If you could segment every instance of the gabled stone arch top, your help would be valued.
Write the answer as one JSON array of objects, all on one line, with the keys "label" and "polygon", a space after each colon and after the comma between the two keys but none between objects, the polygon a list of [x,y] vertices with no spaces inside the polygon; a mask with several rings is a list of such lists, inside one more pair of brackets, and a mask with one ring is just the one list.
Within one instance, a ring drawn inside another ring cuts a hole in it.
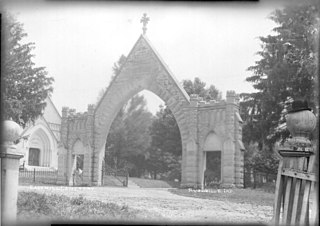
[{"label": "gabled stone arch top", "polygon": [[[95,149],[100,149],[105,141],[108,132],[112,122],[120,108],[134,95],[145,89],[155,93],[157,95],[167,103],[174,114],[178,122],[183,120],[183,107],[189,104],[189,96],[173,75],[145,36],[141,35],[130,52],[125,62],[120,69],[119,73],[115,77],[111,83],[95,109],[95,120],[94,124],[95,132],[94,136],[95,142]],[[180,123],[180,129],[183,123]]]}]

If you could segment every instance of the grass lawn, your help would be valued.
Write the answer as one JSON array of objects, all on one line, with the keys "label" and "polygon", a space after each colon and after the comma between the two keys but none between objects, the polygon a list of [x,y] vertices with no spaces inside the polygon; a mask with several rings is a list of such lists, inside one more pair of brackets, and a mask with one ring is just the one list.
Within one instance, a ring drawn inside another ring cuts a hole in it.
[{"label": "grass lawn", "polygon": [[235,189],[208,189],[201,192],[200,190],[184,189],[170,189],[169,191],[174,194],[184,196],[197,198],[208,199],[233,202],[238,203],[246,203],[256,205],[273,206],[274,198],[274,194],[258,190],[247,188],[249,189],[239,189],[233,188]]},{"label": "grass lawn", "polygon": [[49,222],[54,220],[63,221],[75,221],[79,220],[106,221],[110,222],[123,221],[133,221],[146,218],[150,213],[130,208],[125,205],[119,205],[112,203],[106,203],[99,201],[93,201],[85,199],[81,196],[70,198],[66,196],[41,194],[34,192],[19,192],[18,197],[18,222]]}]

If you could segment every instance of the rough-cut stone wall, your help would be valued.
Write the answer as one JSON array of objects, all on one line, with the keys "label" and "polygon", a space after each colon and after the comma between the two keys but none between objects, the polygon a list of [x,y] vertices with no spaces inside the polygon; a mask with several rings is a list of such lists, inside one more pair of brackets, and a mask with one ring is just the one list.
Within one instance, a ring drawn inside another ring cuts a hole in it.
[{"label": "rough-cut stone wall", "polygon": [[73,147],[75,143],[79,140],[85,148],[84,155],[83,183],[86,184],[91,185],[92,171],[92,156],[93,130],[93,105],[88,105],[88,111],[84,113],[74,113],[70,114],[68,108],[64,107],[62,112],[61,133],[61,142],[59,145],[58,168],[58,183],[63,184],[67,183],[71,183],[72,177],[72,167],[73,163],[72,161]]},{"label": "rough-cut stone wall", "polygon": [[189,135],[186,158],[184,160],[185,166],[182,166],[182,184],[185,186],[191,186],[202,187],[204,178],[205,155],[204,148],[204,144],[209,134],[214,133],[220,140],[221,144],[221,160],[222,184],[225,186],[231,186],[235,185],[241,187],[243,186],[243,154],[240,149],[238,141],[242,139],[241,132],[242,126],[236,114],[239,110],[238,96],[232,91],[228,91],[226,100],[206,102],[196,95],[192,95],[190,99],[190,104],[186,109],[187,124],[189,127]]},{"label": "rough-cut stone wall", "polygon": [[182,143],[182,186],[189,187],[201,187],[203,182],[204,162],[205,153],[203,149],[204,143],[209,133],[213,132],[221,139],[222,165],[222,183],[228,186],[237,185],[241,186],[243,179],[243,154],[240,150],[238,139],[241,139],[241,123],[237,115],[239,108],[237,95],[232,91],[227,92],[227,100],[205,102],[195,94],[189,97],[161,59],[144,35],[141,35],[128,56],[120,71],[115,77],[97,106],[89,105],[87,113],[72,115],[68,114],[68,108],[63,108],[61,128],[61,142],[59,146],[59,166],[58,181],[62,184],[70,181],[72,165],[72,145],[79,139],[85,147],[83,183],[90,185],[101,185],[101,171],[106,139],[113,120],[120,109],[131,97],[145,89],[151,91],[162,99],[170,108],[179,126]]}]

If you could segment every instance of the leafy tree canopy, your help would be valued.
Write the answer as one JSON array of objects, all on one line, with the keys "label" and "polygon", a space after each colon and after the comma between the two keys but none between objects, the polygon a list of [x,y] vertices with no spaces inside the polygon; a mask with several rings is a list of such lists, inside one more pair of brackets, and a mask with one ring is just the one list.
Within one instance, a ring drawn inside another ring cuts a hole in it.
[{"label": "leafy tree canopy", "polygon": [[318,70],[317,66],[318,58],[319,27],[320,23],[319,12],[319,5],[311,2],[305,2],[302,4],[293,4],[280,10],[276,10],[270,15],[270,19],[274,21],[277,25],[273,30],[273,34],[266,37],[260,37],[261,45],[261,50],[257,53],[261,58],[248,68],[253,74],[246,79],[257,91],[253,93],[242,93],[240,106],[241,112],[241,116],[244,121],[243,132],[243,140],[247,148],[245,155],[245,166],[257,171],[268,173],[276,172],[278,162],[273,151],[273,147],[276,142],[289,136],[289,134],[284,125],[288,105],[292,100],[301,99],[306,99],[315,113],[318,114],[318,104],[317,94]]},{"label": "leafy tree canopy", "polygon": [[180,160],[182,151],[180,131],[177,123],[170,109],[167,107],[160,106],[160,109],[152,123],[151,128],[150,126],[151,143],[149,151],[149,155],[147,161],[148,170],[154,173],[153,174],[154,178],[156,178],[157,173],[169,173],[170,178],[170,174],[174,177],[169,179],[173,179],[180,178],[180,167],[181,169]]},{"label": "leafy tree canopy", "polygon": [[131,175],[134,174],[139,177],[144,168],[144,161],[147,154],[147,150],[150,146],[151,138],[149,134],[149,128],[152,122],[152,114],[145,109],[146,101],[143,96],[135,95],[119,112],[112,124],[107,138],[106,147],[106,161],[109,166],[116,168],[121,168],[126,167],[131,169]]},{"label": "leafy tree canopy", "polygon": [[286,138],[289,134],[280,125],[285,122],[286,104],[295,99],[307,99],[311,108],[317,113],[317,103],[316,94],[318,77],[317,72],[318,53],[317,48],[319,40],[319,26],[320,22],[319,13],[319,4],[306,3],[299,5],[293,4],[281,10],[275,10],[269,18],[279,25],[273,29],[275,34],[260,38],[262,50],[256,53],[262,57],[252,66],[247,69],[253,72],[253,75],[247,78],[247,81],[252,83],[257,92],[249,94],[242,93],[241,111],[243,119],[246,120],[246,128],[244,128],[244,140],[247,142],[258,142],[261,146],[266,145],[273,146],[274,143],[281,138]]},{"label": "leafy tree canopy", "polygon": [[[166,173],[167,171],[169,179],[176,178],[180,178],[181,170],[181,157],[182,151],[180,130],[172,112],[171,111],[168,106],[160,106],[160,110],[158,111],[154,120],[150,128],[151,142],[151,147],[149,151],[150,154],[148,158],[148,169],[153,172],[155,178],[157,173]],[[207,100],[213,99],[217,100],[221,99],[221,92],[212,85],[208,88],[206,88],[206,83],[202,81],[198,78],[195,78],[193,83],[191,80],[187,80],[183,81],[184,88],[188,94],[197,94]]]},{"label": "leafy tree canopy", "polygon": [[183,86],[188,95],[194,94],[198,94],[199,96],[205,98],[203,99],[207,101],[210,100],[220,100],[221,98],[221,93],[214,85],[210,85],[209,88],[206,88],[206,83],[200,80],[200,78],[196,77],[193,82],[190,80],[183,80]]},{"label": "leafy tree canopy", "polygon": [[25,127],[28,123],[33,121],[41,115],[46,105],[45,100],[53,91],[52,82],[55,80],[51,77],[48,77],[44,67],[36,67],[33,58],[32,50],[36,47],[34,43],[25,43],[24,39],[27,35],[23,28],[23,24],[19,22],[11,15],[7,14],[3,14],[3,33],[5,42],[2,42],[3,55],[2,74],[2,120],[8,119],[12,119],[23,127]]}]

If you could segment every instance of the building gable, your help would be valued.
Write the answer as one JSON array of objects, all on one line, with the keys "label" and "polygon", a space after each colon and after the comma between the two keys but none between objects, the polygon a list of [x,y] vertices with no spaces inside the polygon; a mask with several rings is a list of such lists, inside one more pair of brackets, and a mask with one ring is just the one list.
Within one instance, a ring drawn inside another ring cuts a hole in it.
[{"label": "building gable", "polygon": [[48,123],[57,124],[61,125],[61,117],[55,106],[50,98],[48,97],[46,100],[47,105],[46,106],[44,110],[43,117]]}]

